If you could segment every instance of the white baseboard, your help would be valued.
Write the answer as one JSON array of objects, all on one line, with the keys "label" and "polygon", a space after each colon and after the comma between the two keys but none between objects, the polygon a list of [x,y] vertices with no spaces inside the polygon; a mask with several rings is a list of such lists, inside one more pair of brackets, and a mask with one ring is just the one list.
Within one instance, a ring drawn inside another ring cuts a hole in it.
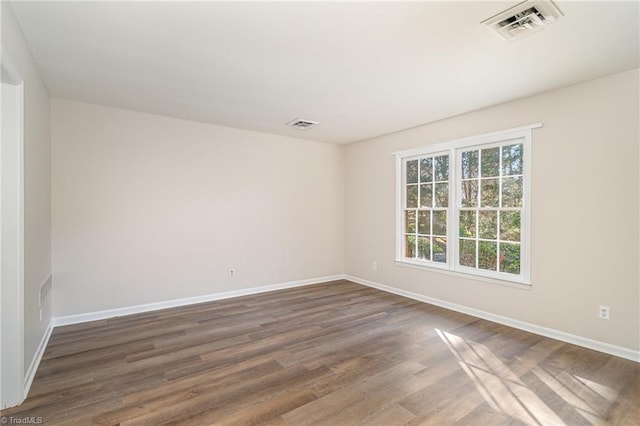
[{"label": "white baseboard", "polygon": [[[210,294],[166,301],[73,315],[52,318],[48,328],[25,378],[25,383],[30,385],[47,343],[52,330],[55,327],[99,320],[139,313],[243,296],[345,279],[353,282],[441,307],[498,323],[547,337],[634,361],[640,363],[640,351],[630,349],[594,340],[580,336],[541,326],[464,306],[393,287],[350,275],[333,275],[270,285]],[[24,387],[28,392],[28,386]]]},{"label": "white baseboard", "polygon": [[580,336],[545,327],[540,326],[495,314],[433,298],[409,291],[396,288],[350,275],[345,275],[344,279],[384,291],[445,308],[519,329],[561,341],[573,344],[605,353],[637,362],[640,362],[640,351],[630,349],[594,340]]},{"label": "white baseboard", "polygon": [[24,390],[24,399],[26,399],[28,395],[29,391],[42,358],[45,351],[54,328],[53,322],[54,321],[50,320],[46,330],[42,337],[40,342],[33,357],[28,369],[25,374],[24,381],[23,392]]},{"label": "white baseboard", "polygon": [[307,279],[251,288],[215,293],[199,296],[171,300],[146,304],[73,315],[54,317],[52,321],[54,327],[81,323],[140,313],[194,304],[237,297],[290,288],[322,283],[344,279],[344,275],[329,276]]}]

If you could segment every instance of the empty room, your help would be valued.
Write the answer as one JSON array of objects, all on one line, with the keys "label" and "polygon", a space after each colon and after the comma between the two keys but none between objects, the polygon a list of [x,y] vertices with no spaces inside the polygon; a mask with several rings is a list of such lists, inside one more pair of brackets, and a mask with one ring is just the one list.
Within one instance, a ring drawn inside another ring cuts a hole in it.
[{"label": "empty room", "polygon": [[1,1],[0,276],[0,420],[1,424],[96,425],[639,425],[640,420],[640,1],[436,1],[410,2],[16,1]]}]

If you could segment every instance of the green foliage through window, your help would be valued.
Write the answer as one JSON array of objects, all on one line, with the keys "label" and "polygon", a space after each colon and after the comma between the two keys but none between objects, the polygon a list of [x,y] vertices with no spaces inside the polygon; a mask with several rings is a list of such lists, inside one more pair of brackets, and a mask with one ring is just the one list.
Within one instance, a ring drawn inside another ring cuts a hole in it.
[{"label": "green foliage through window", "polygon": [[450,166],[449,155],[440,155],[436,156],[430,156],[405,162],[404,179],[405,183],[404,224],[405,239],[404,244],[404,256],[408,258],[436,262],[446,263],[447,257],[447,246],[446,239],[448,222],[447,221],[447,210],[449,206],[449,193],[450,189],[448,180],[450,175],[449,164]]},{"label": "green foliage through window", "polygon": [[[463,179],[459,182],[460,197],[458,263],[462,266],[513,274],[521,274],[521,218],[523,203],[523,144],[511,144],[502,146],[471,150],[460,153],[460,168]],[[480,163],[480,174],[476,168]]]}]

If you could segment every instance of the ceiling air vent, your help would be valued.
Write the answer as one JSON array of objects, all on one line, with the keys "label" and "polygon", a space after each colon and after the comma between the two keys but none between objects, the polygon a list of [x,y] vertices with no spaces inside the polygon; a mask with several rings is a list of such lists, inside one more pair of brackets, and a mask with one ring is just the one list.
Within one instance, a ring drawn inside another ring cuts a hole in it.
[{"label": "ceiling air vent", "polygon": [[319,124],[319,122],[305,119],[303,119],[297,118],[287,123],[288,126],[295,128],[299,130],[307,130]]},{"label": "ceiling air vent", "polygon": [[506,40],[511,40],[519,38],[539,30],[563,17],[563,15],[551,0],[527,0],[484,21],[482,23],[501,37]]}]

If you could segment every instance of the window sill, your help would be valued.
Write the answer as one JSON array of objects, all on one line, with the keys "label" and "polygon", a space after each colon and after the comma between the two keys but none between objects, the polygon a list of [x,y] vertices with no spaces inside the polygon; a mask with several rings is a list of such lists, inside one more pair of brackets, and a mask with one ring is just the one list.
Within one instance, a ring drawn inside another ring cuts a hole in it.
[{"label": "window sill", "polygon": [[396,259],[395,264],[399,266],[417,269],[425,271],[440,273],[454,276],[470,280],[480,281],[524,290],[531,290],[532,286],[530,282],[526,282],[518,280],[513,280],[501,279],[456,271],[449,269],[445,266],[439,267],[435,265],[425,265],[425,264],[403,259]]}]

